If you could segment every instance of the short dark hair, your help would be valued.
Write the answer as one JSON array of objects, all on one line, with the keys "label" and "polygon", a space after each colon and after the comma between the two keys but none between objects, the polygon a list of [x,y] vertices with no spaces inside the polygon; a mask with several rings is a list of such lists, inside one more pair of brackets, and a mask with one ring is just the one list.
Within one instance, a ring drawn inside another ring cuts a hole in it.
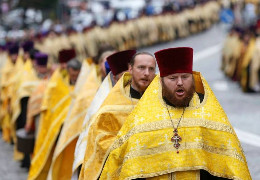
[{"label": "short dark hair", "polygon": [[135,62],[135,58],[139,55],[148,55],[154,58],[154,57],[151,53],[147,52],[139,52],[135,54],[131,59],[129,63],[129,65],[133,66]]},{"label": "short dark hair", "polygon": [[71,59],[67,64],[67,68],[72,68],[74,70],[80,70],[82,65],[82,63],[78,60],[75,58]]},{"label": "short dark hair", "polygon": [[32,49],[29,51],[30,59],[33,60],[35,59],[35,54],[39,52],[39,50],[37,49]]},{"label": "short dark hair", "polygon": [[95,57],[93,57],[93,60],[95,64],[99,64],[100,59],[102,54],[107,51],[113,51],[116,49],[114,48],[110,45],[106,44],[102,44],[99,48],[97,53]]}]

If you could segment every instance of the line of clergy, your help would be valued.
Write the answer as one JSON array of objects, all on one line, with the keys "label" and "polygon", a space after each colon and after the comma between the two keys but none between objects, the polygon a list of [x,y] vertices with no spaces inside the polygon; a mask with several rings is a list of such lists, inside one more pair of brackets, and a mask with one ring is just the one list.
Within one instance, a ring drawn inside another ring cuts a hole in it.
[{"label": "line of clergy", "polygon": [[[49,61],[57,63],[58,61],[58,52],[63,49],[69,49],[74,48],[80,61],[81,61],[87,57],[96,57],[102,44],[109,44],[118,50],[135,49],[148,46],[155,44],[175,40],[173,39],[183,38],[195,33],[198,33],[209,28],[219,20],[219,12],[221,7],[219,2],[214,0],[209,1],[203,1],[192,7],[184,9],[179,12],[169,12],[153,16],[143,16],[137,19],[121,22],[113,22],[107,27],[93,26],[84,28],[83,32],[76,32],[74,28],[69,27],[66,29],[62,24],[62,29],[56,30],[57,29],[44,30],[34,35],[33,31],[29,31],[25,33],[25,37],[22,39],[29,39],[34,41],[36,49],[49,55]],[[8,38],[12,41],[12,36]]]},{"label": "line of clergy", "polygon": [[225,75],[234,81],[238,82],[243,92],[250,92],[259,93],[260,91],[260,35],[260,19],[254,24],[247,27],[242,28],[236,26],[232,27],[229,33],[226,38],[223,48],[222,55],[222,63],[221,68]]},{"label": "line of clergy", "polygon": [[[33,47],[33,42],[24,42],[23,47],[25,52],[23,56],[18,56],[19,47],[15,44],[8,46],[9,54],[1,72],[1,116],[2,137],[5,141],[14,144],[14,158],[21,161],[21,166],[29,168],[28,179],[94,179],[238,179],[251,179],[244,153],[234,130],[225,113],[207,82],[199,72],[193,71],[193,49],[189,47],[170,48],[157,51],[154,55],[146,52],[137,52],[133,50],[116,51],[110,47],[103,47],[95,63],[90,59],[85,59],[82,63],[77,59],[75,49],[60,50],[59,55],[59,65],[48,66],[49,55],[28,47]],[[156,75],[156,64],[158,64],[160,73]]]}]

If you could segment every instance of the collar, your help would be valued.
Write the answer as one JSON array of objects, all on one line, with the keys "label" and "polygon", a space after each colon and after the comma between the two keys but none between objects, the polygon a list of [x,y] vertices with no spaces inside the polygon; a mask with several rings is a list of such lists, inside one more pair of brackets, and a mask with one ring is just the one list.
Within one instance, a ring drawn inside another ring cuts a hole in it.
[{"label": "collar", "polygon": [[141,99],[141,98],[143,94],[142,94],[133,88],[132,87],[130,84],[130,93],[131,97],[137,99]]}]

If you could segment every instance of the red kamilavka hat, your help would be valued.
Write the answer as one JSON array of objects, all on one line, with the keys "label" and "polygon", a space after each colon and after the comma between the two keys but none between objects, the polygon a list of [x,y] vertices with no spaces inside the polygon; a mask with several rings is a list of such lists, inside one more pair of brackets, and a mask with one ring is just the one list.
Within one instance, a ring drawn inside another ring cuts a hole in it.
[{"label": "red kamilavka hat", "polygon": [[76,57],[76,51],[73,49],[64,49],[60,51],[59,52],[59,57],[58,55],[59,63],[66,63],[70,60]]},{"label": "red kamilavka hat", "polygon": [[192,73],[193,59],[193,49],[189,47],[176,47],[178,48],[173,48],[165,49],[158,51],[154,53],[157,61],[160,72],[160,76],[162,77],[167,76],[171,74],[178,73]]},{"label": "red kamilavka hat", "polygon": [[127,50],[123,51],[117,52],[107,57],[107,61],[111,70],[114,76],[124,71],[128,70],[128,65],[133,56],[136,54],[136,50]]}]

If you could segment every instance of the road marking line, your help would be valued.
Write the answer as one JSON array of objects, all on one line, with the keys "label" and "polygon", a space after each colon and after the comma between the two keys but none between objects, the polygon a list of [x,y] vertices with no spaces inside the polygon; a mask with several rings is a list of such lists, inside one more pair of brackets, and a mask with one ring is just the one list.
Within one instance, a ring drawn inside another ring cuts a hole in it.
[{"label": "road marking line", "polygon": [[228,84],[226,81],[217,81],[213,83],[213,89],[219,91],[227,91],[229,89]]},{"label": "road marking line", "polygon": [[255,134],[251,133],[235,128],[234,128],[237,135],[240,141],[246,144],[248,144],[253,146],[260,147],[260,136]]},{"label": "road marking line", "polygon": [[212,46],[204,50],[200,51],[196,53],[195,54],[193,60],[194,58],[194,62],[196,62],[204,59],[216,53],[219,53],[222,49],[223,44],[221,43],[220,42],[219,44]]}]

